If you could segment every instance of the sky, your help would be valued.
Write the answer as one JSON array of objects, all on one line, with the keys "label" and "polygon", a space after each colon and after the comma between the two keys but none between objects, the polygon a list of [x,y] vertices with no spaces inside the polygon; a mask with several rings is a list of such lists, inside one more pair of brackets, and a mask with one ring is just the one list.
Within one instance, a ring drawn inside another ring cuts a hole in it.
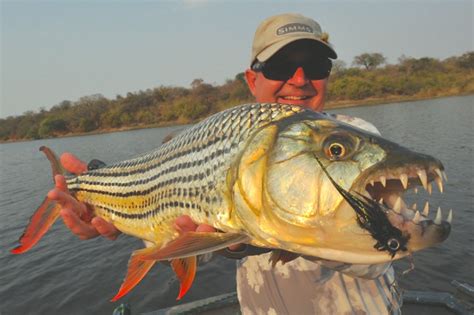
[{"label": "sky", "polygon": [[110,98],[163,85],[188,87],[198,77],[211,84],[221,84],[249,66],[251,44],[256,27],[265,17],[288,12],[300,13],[317,20],[328,34],[340,58],[350,65],[354,57],[365,52],[378,52],[387,57],[389,63],[397,63],[399,56],[445,58],[474,50],[473,1],[442,0],[434,1],[347,1],[251,1],[241,0],[121,1],[107,0],[85,1],[68,0],[46,1],[21,0],[11,1],[0,0],[1,21],[0,44],[0,118],[19,115],[30,110],[48,109],[64,100],[76,101],[83,96],[100,94]]}]

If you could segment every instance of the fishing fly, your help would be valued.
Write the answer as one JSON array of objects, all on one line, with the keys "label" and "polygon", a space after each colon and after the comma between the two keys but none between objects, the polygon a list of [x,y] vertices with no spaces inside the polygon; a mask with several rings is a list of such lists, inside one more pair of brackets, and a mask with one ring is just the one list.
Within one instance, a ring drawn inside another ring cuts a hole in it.
[{"label": "fishing fly", "polygon": [[356,195],[351,193],[340,186],[330,175],[326,168],[321,162],[315,154],[314,156],[323,171],[337,190],[355,211],[357,215],[357,221],[360,227],[368,231],[377,242],[373,247],[380,251],[388,251],[393,258],[398,251],[406,251],[407,249],[406,245],[408,241],[409,237],[404,235],[400,230],[392,225],[388,219],[385,211],[379,203],[359,193]]}]

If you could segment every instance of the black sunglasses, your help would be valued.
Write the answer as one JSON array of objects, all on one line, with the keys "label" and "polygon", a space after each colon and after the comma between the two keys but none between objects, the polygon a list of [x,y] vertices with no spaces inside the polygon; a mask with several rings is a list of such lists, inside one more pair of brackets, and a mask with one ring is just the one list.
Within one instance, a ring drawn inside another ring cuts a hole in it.
[{"label": "black sunglasses", "polygon": [[327,59],[310,59],[302,62],[282,61],[273,60],[271,59],[266,62],[261,62],[257,60],[253,63],[251,69],[257,72],[262,72],[262,73],[266,79],[280,81],[286,81],[291,78],[299,67],[303,68],[306,77],[311,80],[321,80],[327,78],[331,72],[332,64],[331,60],[326,58]]}]

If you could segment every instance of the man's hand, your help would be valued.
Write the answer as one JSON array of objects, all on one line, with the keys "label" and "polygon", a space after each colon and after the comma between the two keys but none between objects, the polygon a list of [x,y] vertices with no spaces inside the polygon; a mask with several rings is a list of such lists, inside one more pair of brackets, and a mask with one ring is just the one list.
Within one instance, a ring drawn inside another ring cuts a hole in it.
[{"label": "man's hand", "polygon": [[[114,241],[121,233],[114,225],[99,217],[91,217],[90,211],[85,204],[78,201],[69,193],[64,176],[60,175],[55,175],[55,188],[48,192],[48,198],[56,201],[61,205],[62,209],[60,213],[66,226],[70,229],[72,233],[76,235],[82,240],[93,238],[101,235]],[[87,165],[72,154],[68,153],[64,153],[60,159],[62,166],[68,171],[74,174],[79,175],[87,170]]]}]

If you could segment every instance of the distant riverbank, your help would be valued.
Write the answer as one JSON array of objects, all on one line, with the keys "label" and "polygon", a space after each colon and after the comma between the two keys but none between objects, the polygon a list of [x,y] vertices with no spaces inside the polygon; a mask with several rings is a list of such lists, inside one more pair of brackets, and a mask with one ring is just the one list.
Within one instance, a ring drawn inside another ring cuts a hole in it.
[{"label": "distant riverbank", "polygon": [[345,108],[363,106],[372,106],[395,103],[408,102],[425,100],[443,98],[448,97],[461,96],[474,95],[474,92],[462,93],[451,93],[447,92],[445,93],[440,93],[436,95],[426,96],[419,95],[415,96],[391,96],[375,98],[369,98],[361,100],[353,100],[335,101],[331,101],[327,102],[325,109],[327,110]]},{"label": "distant riverbank", "polygon": [[[248,88],[243,72],[221,85],[208,84],[201,79],[194,79],[190,88],[171,86],[160,86],[135,92],[129,92],[124,96],[119,95],[110,99],[99,94],[82,97],[75,101],[65,100],[47,110],[42,108],[39,112],[29,111],[19,116],[0,119],[0,141],[9,142],[24,140],[43,139],[92,134],[97,134],[128,130],[176,125],[192,124],[222,110],[241,104],[253,102],[254,98]],[[367,69],[358,67],[346,68],[339,65],[332,71],[327,88],[327,100],[326,109],[402,102],[458,95],[474,94],[474,52],[468,52],[460,56],[448,58],[442,61],[429,57],[400,59],[399,64]]]},{"label": "distant riverbank", "polygon": [[[346,108],[370,106],[374,106],[393,103],[395,106],[397,103],[418,101],[430,99],[445,98],[457,96],[474,95],[474,93],[452,94],[445,94],[447,95],[425,96],[417,96],[397,97],[393,96],[380,98],[369,98],[361,100],[355,100],[333,101],[328,102],[325,108],[326,110]],[[82,136],[103,134],[117,132],[164,127],[173,126],[184,126],[197,123],[201,120],[196,120],[185,124],[174,121],[175,122],[169,122],[154,124],[142,124],[127,126],[123,126],[119,128],[113,128],[99,129],[89,132],[68,133],[55,137],[50,138],[61,138]],[[19,142],[32,141],[32,139],[20,139],[18,140],[0,140],[0,144],[5,143]]]}]

